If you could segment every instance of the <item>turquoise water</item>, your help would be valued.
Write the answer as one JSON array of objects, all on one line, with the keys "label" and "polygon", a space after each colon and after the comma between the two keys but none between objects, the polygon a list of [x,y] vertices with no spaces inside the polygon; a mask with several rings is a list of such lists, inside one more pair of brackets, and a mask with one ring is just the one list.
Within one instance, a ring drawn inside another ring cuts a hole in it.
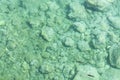
[{"label": "turquoise water", "polygon": [[120,80],[120,34],[120,1],[118,0],[0,0],[0,80]]}]

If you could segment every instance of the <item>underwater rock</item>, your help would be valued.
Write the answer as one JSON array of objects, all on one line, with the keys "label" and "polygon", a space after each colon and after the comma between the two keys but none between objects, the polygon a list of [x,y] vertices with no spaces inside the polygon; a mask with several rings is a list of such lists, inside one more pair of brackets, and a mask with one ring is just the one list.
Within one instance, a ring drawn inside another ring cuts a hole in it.
[{"label": "underwater rock", "polygon": [[95,32],[97,32],[98,33],[94,35],[96,36],[92,39],[92,44],[94,48],[96,48],[101,49],[106,47],[106,32],[101,31],[100,33],[99,30]]},{"label": "underwater rock", "polygon": [[66,37],[66,39],[64,41],[64,45],[70,47],[74,46],[74,40],[72,38],[68,37]]},{"label": "underwater rock", "polygon": [[68,13],[69,11],[68,16],[69,18],[75,20],[73,19],[78,20],[83,19],[84,21],[87,17],[87,13],[84,7],[85,6],[83,6],[78,2],[71,2],[69,5],[69,9]]},{"label": "underwater rock", "polygon": [[111,16],[109,16],[108,19],[110,25],[117,29],[120,29],[120,17],[116,16],[117,17]]},{"label": "underwater rock", "polygon": [[86,51],[90,50],[90,47],[88,42],[84,41],[79,41],[78,44],[78,49],[81,51]]},{"label": "underwater rock", "polygon": [[46,40],[48,41],[52,41],[54,36],[54,30],[50,27],[43,27],[41,33],[42,37]]},{"label": "underwater rock", "polygon": [[85,2],[85,6],[89,9],[93,10],[94,11],[104,11],[109,5],[110,7],[110,4],[115,0],[86,0]]},{"label": "underwater rock", "polygon": [[109,59],[110,65],[116,68],[119,68],[120,70],[120,42],[119,44],[115,44],[110,48],[109,53]]},{"label": "underwater rock", "polygon": [[101,75],[101,76],[100,80],[120,80],[120,75],[119,77],[120,73],[120,70],[112,68],[111,68],[107,70]]},{"label": "underwater rock", "polygon": [[83,22],[74,22],[73,25],[75,29],[79,32],[81,32],[81,33],[86,31],[86,24]]},{"label": "underwater rock", "polygon": [[99,80],[99,75],[96,69],[96,68],[93,67],[89,65],[81,65],[77,68],[78,70],[78,72],[75,76],[73,80]]},{"label": "underwater rock", "polygon": [[40,67],[39,71],[44,74],[47,74],[54,71],[54,66],[50,63],[44,62]]}]

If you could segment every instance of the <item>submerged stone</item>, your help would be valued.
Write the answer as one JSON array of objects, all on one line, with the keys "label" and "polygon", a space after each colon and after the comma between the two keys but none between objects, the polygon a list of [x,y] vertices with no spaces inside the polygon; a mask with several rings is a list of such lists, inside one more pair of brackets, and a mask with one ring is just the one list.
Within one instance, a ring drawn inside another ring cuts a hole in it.
[{"label": "submerged stone", "polygon": [[50,27],[43,27],[41,33],[42,37],[46,40],[48,41],[52,41],[54,36],[54,30]]},{"label": "submerged stone", "polygon": [[74,27],[77,31],[82,33],[86,31],[86,27],[87,27],[85,23],[81,21],[82,22],[74,22],[73,25]]},{"label": "submerged stone", "polygon": [[114,1],[112,0],[86,0],[85,5],[87,8],[95,11],[104,11],[108,6],[109,8],[110,4]]},{"label": "submerged stone", "polygon": [[89,65],[82,65],[77,68],[78,70],[78,72],[75,76],[73,80],[99,80],[99,75],[96,69],[96,68],[93,67]]},{"label": "submerged stone", "polygon": [[120,80],[120,75],[119,77],[120,73],[120,70],[112,68],[111,68],[107,70],[101,75],[101,76],[100,80]]},{"label": "submerged stone", "polygon": [[109,24],[113,27],[117,29],[120,29],[120,17],[116,16],[117,17],[111,16],[108,17]]},{"label": "submerged stone", "polygon": [[119,68],[120,70],[120,42],[119,44],[116,44],[112,45],[112,46],[109,51],[109,57],[110,65],[116,68]]},{"label": "submerged stone", "polygon": [[64,45],[70,47],[74,46],[74,40],[72,38],[68,37],[66,37],[64,41]]},{"label": "submerged stone", "polygon": [[78,49],[81,51],[86,51],[90,50],[90,47],[88,42],[84,41],[79,41],[78,44]]}]

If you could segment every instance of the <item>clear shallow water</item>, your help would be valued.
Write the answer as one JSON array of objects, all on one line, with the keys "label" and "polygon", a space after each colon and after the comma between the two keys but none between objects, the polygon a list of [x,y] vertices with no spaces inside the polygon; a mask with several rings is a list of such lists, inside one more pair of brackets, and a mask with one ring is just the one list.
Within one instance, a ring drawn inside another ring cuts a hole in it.
[{"label": "clear shallow water", "polygon": [[120,45],[119,41],[120,37],[120,23],[119,6],[120,1],[116,0],[70,0],[30,0],[0,0],[0,80],[119,80],[120,68]]}]

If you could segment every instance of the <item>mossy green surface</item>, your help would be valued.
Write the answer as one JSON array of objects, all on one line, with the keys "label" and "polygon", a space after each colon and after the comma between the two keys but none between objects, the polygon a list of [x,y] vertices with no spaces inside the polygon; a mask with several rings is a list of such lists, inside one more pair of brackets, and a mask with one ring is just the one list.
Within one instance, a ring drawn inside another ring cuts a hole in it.
[{"label": "mossy green surface", "polygon": [[0,80],[120,80],[120,77],[118,76],[120,68],[120,37],[120,0],[0,0]]}]

